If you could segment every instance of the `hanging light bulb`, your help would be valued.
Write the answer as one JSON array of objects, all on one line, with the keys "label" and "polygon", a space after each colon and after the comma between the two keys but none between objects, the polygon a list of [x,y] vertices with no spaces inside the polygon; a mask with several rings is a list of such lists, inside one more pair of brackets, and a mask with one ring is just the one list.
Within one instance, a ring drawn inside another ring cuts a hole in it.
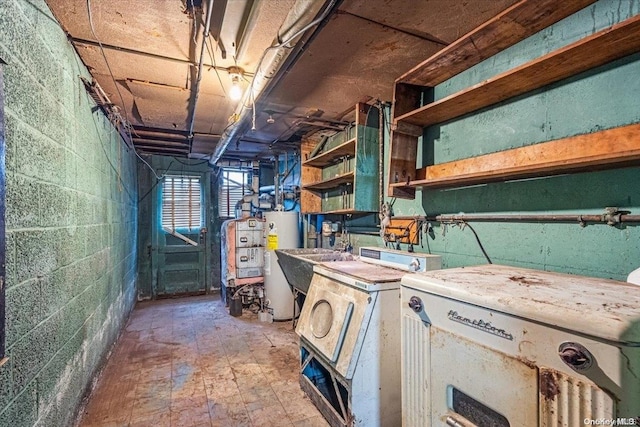
[{"label": "hanging light bulb", "polygon": [[232,101],[237,101],[241,99],[243,94],[243,90],[241,84],[241,80],[244,73],[243,69],[239,67],[230,67],[228,71],[229,71],[232,81],[232,85],[229,91],[229,96]]},{"label": "hanging light bulb", "polygon": [[232,85],[229,92],[229,96],[231,100],[236,101],[240,100],[242,97],[243,91],[240,85],[239,79],[240,78],[236,75],[232,77]]}]

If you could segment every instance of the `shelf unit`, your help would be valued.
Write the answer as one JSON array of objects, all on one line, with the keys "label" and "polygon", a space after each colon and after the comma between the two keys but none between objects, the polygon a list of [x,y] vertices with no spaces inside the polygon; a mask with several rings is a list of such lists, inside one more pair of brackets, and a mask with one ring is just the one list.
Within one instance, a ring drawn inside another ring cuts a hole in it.
[{"label": "shelf unit", "polygon": [[306,190],[319,193],[338,187],[342,185],[353,185],[355,175],[353,171],[350,171],[345,173],[336,175],[335,177],[308,184],[304,186]]},{"label": "shelf unit", "polygon": [[316,144],[302,144],[302,157],[308,157],[302,164],[302,186],[301,211],[305,214],[337,214],[341,215],[374,212],[379,210],[379,110],[375,107],[359,102],[352,112],[354,119],[352,126]]},{"label": "shelf unit", "polygon": [[[425,167],[416,170],[416,179],[410,182],[411,188],[441,188],[470,185],[480,181],[484,183],[562,173],[598,170],[613,166],[620,167],[631,166],[640,162],[640,124],[634,124],[587,134],[578,135],[562,139],[550,141],[455,161]],[[391,186],[402,190],[407,185],[398,183]]]},{"label": "shelf unit", "polygon": [[[447,121],[512,98],[640,51],[640,16],[636,16],[506,72],[500,74],[435,102],[419,105],[426,91],[470,67],[588,5],[594,1],[572,1],[564,2],[523,0],[473,31],[396,80],[394,95],[393,128],[390,151],[389,195],[402,198],[415,198],[415,188],[451,186],[463,183],[467,185],[495,180],[498,174],[502,180],[534,173],[536,166],[508,167],[503,162],[499,174],[493,170],[475,170],[465,178],[460,171],[468,167],[467,159],[449,163],[440,170],[447,170],[449,175],[440,175],[433,183],[430,177],[440,164],[417,169],[416,163],[418,139],[423,133],[424,127]],[[557,167],[545,170],[546,175],[579,169],[579,165],[564,162],[546,159]],[[616,157],[603,156],[598,165],[619,164],[631,159],[620,151]],[[498,162],[502,152],[483,156],[484,161]],[[518,19],[523,31],[508,31],[514,24],[513,19]],[[575,155],[576,161],[587,156],[586,152]]]},{"label": "shelf unit", "polygon": [[304,162],[305,166],[309,166],[321,168],[328,166],[345,157],[354,157],[356,150],[356,138],[352,138],[347,141],[312,158]]},{"label": "shelf unit", "polygon": [[513,69],[493,77],[471,87],[397,117],[397,121],[420,126],[426,126],[450,120],[505,100],[528,92],[634,53],[640,50],[640,14],[610,28],[606,29]]}]

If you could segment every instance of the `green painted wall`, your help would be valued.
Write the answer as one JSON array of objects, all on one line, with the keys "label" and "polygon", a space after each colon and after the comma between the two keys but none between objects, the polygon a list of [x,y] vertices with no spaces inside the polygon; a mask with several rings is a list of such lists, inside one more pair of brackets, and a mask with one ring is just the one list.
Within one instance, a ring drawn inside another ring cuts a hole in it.
[{"label": "green painted wall", "polygon": [[[487,109],[426,129],[419,164],[439,163],[628,124],[640,122],[640,55],[636,54]],[[606,206],[615,206],[640,214],[640,167],[621,169],[498,183],[455,189],[418,191],[416,201],[396,200],[393,207],[396,215],[499,213],[602,213]],[[592,224],[582,229],[578,224],[472,223],[489,255],[495,263],[624,280],[629,272],[640,266],[640,226],[631,224],[618,227]],[[435,99],[441,98],[639,13],[639,0],[602,0],[466,71],[435,88]],[[442,254],[444,267],[472,265],[486,262],[470,230],[433,223],[434,233],[417,251]],[[380,237],[352,236],[355,245],[382,244]]]},{"label": "green painted wall", "polygon": [[5,101],[7,196],[6,202],[7,262],[6,314],[8,363],[0,368],[0,426],[70,426],[79,403],[105,356],[118,336],[135,301],[137,196],[135,156],[126,147],[100,111],[91,112],[95,105],[86,93],[79,76],[90,77],[43,0],[0,1],[0,57],[5,60]]}]

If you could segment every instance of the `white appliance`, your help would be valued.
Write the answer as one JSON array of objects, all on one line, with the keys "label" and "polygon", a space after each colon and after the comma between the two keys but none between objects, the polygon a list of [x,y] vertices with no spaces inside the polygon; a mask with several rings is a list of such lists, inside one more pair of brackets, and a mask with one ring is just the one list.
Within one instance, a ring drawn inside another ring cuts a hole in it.
[{"label": "white appliance", "polygon": [[441,256],[429,254],[410,252],[385,248],[369,247],[361,247],[359,250],[360,260],[369,263],[388,267],[396,269],[414,272],[421,272],[441,269]]},{"label": "white appliance", "polygon": [[[374,248],[361,248],[358,260],[321,263],[314,266],[314,273],[296,330],[300,336],[301,354],[300,385],[332,426],[398,426],[401,422],[400,380],[400,338],[399,329],[400,309],[399,302],[401,277],[410,269],[441,268],[441,256],[417,254]],[[392,258],[397,269],[379,264],[391,265]]]},{"label": "white appliance", "polygon": [[265,296],[269,303],[269,309],[272,310],[274,320],[287,320],[295,317],[299,312],[291,289],[277,260],[275,250],[299,248],[299,213],[294,211],[289,212],[283,211],[273,211],[264,213],[265,221],[264,235],[266,250],[264,254],[264,278]]},{"label": "white appliance", "polygon": [[236,220],[235,262],[238,279],[254,277],[261,277],[263,273],[264,259],[264,252],[262,236],[264,224],[264,221],[254,218],[247,218],[240,220]]},{"label": "white appliance", "polygon": [[640,416],[640,287],[622,282],[494,265],[487,265],[406,275],[402,280],[402,396],[403,426],[494,426],[529,427],[534,426],[633,425]]},{"label": "white appliance", "polygon": [[223,223],[221,229],[221,282],[222,296],[227,304],[235,291],[246,285],[263,283],[264,251],[264,239],[263,235],[264,221],[257,218],[230,219]]}]

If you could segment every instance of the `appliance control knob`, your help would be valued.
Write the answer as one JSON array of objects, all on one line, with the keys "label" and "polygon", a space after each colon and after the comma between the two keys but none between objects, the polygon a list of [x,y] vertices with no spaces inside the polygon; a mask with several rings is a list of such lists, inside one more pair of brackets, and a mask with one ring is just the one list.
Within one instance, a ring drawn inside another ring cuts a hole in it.
[{"label": "appliance control knob", "polygon": [[565,363],[573,369],[577,371],[583,371],[591,367],[593,363],[593,357],[589,351],[585,347],[580,344],[571,342],[566,342],[561,344],[558,353],[563,362]]},{"label": "appliance control knob", "polygon": [[409,301],[408,305],[414,312],[418,313],[423,310],[423,304],[420,298],[416,296],[412,296]]}]

